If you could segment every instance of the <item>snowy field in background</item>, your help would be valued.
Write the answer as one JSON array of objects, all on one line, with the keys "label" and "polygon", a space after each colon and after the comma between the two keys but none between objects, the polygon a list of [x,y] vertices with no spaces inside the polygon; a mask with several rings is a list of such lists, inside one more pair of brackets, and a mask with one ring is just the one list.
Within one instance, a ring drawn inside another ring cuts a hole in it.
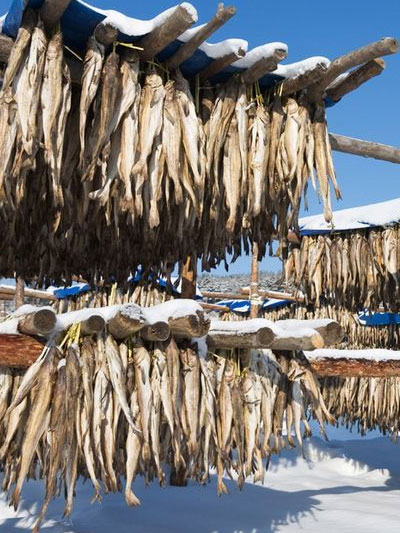
[{"label": "snowy field in background", "polygon": [[[121,494],[105,495],[102,504],[90,504],[92,489],[89,482],[77,486],[77,496],[71,520],[62,521],[63,498],[53,501],[41,530],[46,533],[157,533],[262,533],[271,531],[284,532],[361,532],[365,533],[396,532],[400,530],[400,474],[399,447],[386,438],[373,433],[364,438],[341,428],[329,430],[331,440],[327,444],[315,435],[305,446],[306,461],[295,450],[283,452],[281,456],[273,458],[263,486],[247,483],[242,493],[228,480],[230,495],[217,498],[215,478],[206,488],[191,483],[187,488],[168,487],[163,490],[154,483],[146,488],[140,478],[134,485],[135,491],[142,501],[141,507],[131,509],[127,507]],[[28,482],[24,487],[20,510],[16,514],[7,504],[3,496],[0,500],[0,531],[6,533],[20,533],[30,529],[39,510],[44,488],[40,482]]]}]

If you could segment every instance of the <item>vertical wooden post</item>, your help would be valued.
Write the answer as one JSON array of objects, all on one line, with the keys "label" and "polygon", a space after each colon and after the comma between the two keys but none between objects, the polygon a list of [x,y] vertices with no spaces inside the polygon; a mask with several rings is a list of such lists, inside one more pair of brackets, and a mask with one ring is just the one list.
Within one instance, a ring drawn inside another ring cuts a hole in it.
[{"label": "vertical wooden post", "polygon": [[259,313],[260,306],[259,293],[259,279],[258,256],[259,251],[258,244],[259,243],[253,242],[252,249],[251,267],[250,282],[250,318],[257,318]]},{"label": "vertical wooden post", "polygon": [[181,269],[181,278],[182,282],[181,291],[181,298],[195,299],[196,295],[197,266],[197,261],[195,255],[191,255],[187,257],[187,258]]},{"label": "vertical wooden post", "polygon": [[21,306],[24,305],[24,288],[25,284],[24,279],[19,276],[17,276],[16,280],[16,284],[15,301],[14,299],[15,304],[15,308],[17,309]]}]

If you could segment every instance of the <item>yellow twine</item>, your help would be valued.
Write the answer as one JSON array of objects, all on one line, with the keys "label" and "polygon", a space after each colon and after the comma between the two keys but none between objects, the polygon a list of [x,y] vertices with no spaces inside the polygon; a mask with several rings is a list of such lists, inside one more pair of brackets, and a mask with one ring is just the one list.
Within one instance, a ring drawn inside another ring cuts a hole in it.
[{"label": "yellow twine", "polygon": [[[137,46],[130,43],[126,43],[118,41],[114,41],[113,45],[118,46],[122,46],[136,50],[143,51],[144,49],[143,47]],[[114,50],[115,52],[115,47]]]}]

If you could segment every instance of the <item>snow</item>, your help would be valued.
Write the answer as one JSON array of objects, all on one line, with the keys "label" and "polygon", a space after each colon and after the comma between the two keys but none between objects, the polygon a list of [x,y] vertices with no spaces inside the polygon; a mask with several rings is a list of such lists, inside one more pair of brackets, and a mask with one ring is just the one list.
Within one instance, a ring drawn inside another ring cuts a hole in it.
[{"label": "snow", "polygon": [[376,362],[380,362],[394,360],[400,360],[400,351],[389,350],[385,349],[372,349],[352,350],[342,349],[344,350],[336,349],[317,349],[311,352],[305,351],[304,353],[308,360],[312,361],[314,359],[324,358],[337,359],[343,358],[354,359],[364,359]]},{"label": "snow", "polygon": [[[374,204],[334,211],[333,216],[333,221],[334,231],[341,231],[389,225],[400,221],[400,197],[386,202],[381,202]],[[318,233],[319,232],[326,232],[332,229],[330,225],[325,222],[323,215],[313,215],[315,216],[304,217],[299,220],[300,233],[304,235],[308,232]]]},{"label": "snow", "polygon": [[330,65],[330,61],[328,58],[321,56],[315,56],[296,62],[289,64],[279,64],[276,70],[271,73],[286,78],[291,78],[299,76],[305,73],[310,70],[313,70],[318,64],[322,64],[328,67]]},{"label": "snow", "polygon": [[1,16],[0,17],[0,34],[2,31],[3,24],[7,15],[7,13]]},{"label": "snow", "polygon": [[276,50],[284,50],[287,54],[288,50],[288,46],[284,43],[277,42],[270,43],[256,47],[248,52],[245,57],[238,60],[231,65],[234,67],[246,69],[250,67],[258,61],[263,58],[269,57],[273,55]]},{"label": "snow", "polygon": [[[103,10],[93,6],[81,0],[77,0],[82,4],[86,6],[94,11],[103,15],[107,18],[101,22],[105,24],[110,24],[117,28],[122,33],[128,36],[139,37],[147,34],[164,23],[166,19],[170,16],[177,6],[174,6],[160,13],[152,19],[148,20],[142,20],[130,17],[127,16],[115,10]],[[193,22],[196,22],[198,17],[195,7],[189,3],[185,2],[178,4],[186,10],[193,20]]]},{"label": "snow", "polygon": [[149,324],[159,321],[168,321],[169,318],[175,319],[184,317],[188,315],[192,315],[203,311],[203,310],[200,304],[193,300],[187,299],[178,299],[176,300],[170,300],[161,304],[146,308],[142,308],[143,315],[144,315]]},{"label": "snow", "polygon": [[[102,504],[89,504],[93,490],[90,483],[79,483],[71,520],[62,520],[63,498],[58,498],[51,502],[47,516],[42,527],[42,532],[69,533],[106,533],[117,530],[121,533],[136,531],[143,533],[187,533],[229,533],[306,532],[327,533],[338,530],[344,533],[375,533],[379,531],[399,531],[398,510],[400,494],[400,465],[398,459],[398,448],[387,438],[362,438],[343,429],[327,428],[333,440],[327,443],[315,436],[305,443],[305,460],[298,450],[283,451],[280,456],[273,456],[264,485],[246,484],[241,493],[230,479],[225,481],[230,493],[220,498],[216,495],[216,480],[214,475],[206,488],[190,482],[187,488],[175,487],[160,488],[155,482],[146,487],[140,478],[134,484],[135,492],[143,503],[135,509],[127,507],[120,493],[105,495]],[[11,533],[30,530],[39,511],[44,491],[42,482],[30,481],[24,485],[22,502],[18,513],[9,507],[4,494],[0,499],[0,530],[5,533]]]},{"label": "snow", "polygon": [[238,335],[242,335],[248,333],[254,333],[265,327],[274,328],[274,323],[266,319],[253,319],[242,321],[227,321],[212,319],[210,327],[210,332],[214,333],[223,334],[228,332],[232,332]]},{"label": "snow", "polygon": [[[213,44],[209,43],[206,41],[201,44],[198,49],[204,52],[210,58],[214,59],[228,55],[232,53],[237,53],[241,49],[247,52],[248,46],[248,41],[241,39],[229,39]],[[179,36],[178,40],[185,43],[188,41],[202,29],[207,24],[203,24],[192,28],[190,28]]]}]

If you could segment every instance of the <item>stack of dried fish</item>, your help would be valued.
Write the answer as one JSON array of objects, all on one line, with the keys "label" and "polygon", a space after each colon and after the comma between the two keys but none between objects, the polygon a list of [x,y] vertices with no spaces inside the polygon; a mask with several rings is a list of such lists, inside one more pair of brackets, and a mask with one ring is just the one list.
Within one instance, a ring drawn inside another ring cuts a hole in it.
[{"label": "stack of dried fish", "polygon": [[357,310],[365,308],[375,310],[383,303],[386,308],[397,309],[400,302],[400,244],[399,225],[386,228],[365,230],[334,234],[302,237],[300,248],[292,247],[285,268],[286,278],[292,280],[307,294],[308,299],[318,307],[322,301],[341,307]]},{"label": "stack of dried fish", "polygon": [[[170,274],[175,263],[191,255],[202,256],[204,270],[224,260],[227,252],[239,255],[252,239],[260,242],[260,254],[265,254],[265,246],[277,234],[285,245],[288,228],[296,227],[301,197],[309,176],[315,186],[315,167],[327,221],[331,218],[328,179],[332,181],[338,195],[328,139],[323,105],[310,105],[303,99],[273,97],[272,105],[266,105],[257,86],[248,88],[237,76],[217,88],[191,86],[178,70],[169,73],[153,64],[141,65],[136,51],[119,46],[108,53],[94,37],[90,38],[85,58],[81,86],[71,85],[70,74],[63,53],[63,35],[57,31],[46,35],[41,22],[30,12],[25,17],[7,65],[0,97],[0,217],[6,230],[0,245],[0,272],[5,275],[16,271],[27,280],[38,274],[40,279],[59,281],[79,273],[90,281],[101,278],[123,280],[141,264],[149,271]],[[197,107],[192,92],[199,95]]]},{"label": "stack of dried fish", "polygon": [[322,393],[327,407],[331,413],[347,427],[355,427],[362,435],[368,430],[378,429],[393,436],[396,440],[400,429],[400,378],[335,378],[320,378]]},{"label": "stack of dried fish", "polygon": [[24,481],[39,474],[45,479],[46,492],[42,511],[36,527],[37,531],[50,500],[59,492],[60,483],[64,483],[66,499],[65,515],[71,514],[75,486],[79,476],[90,479],[94,488],[94,500],[101,500],[101,492],[124,491],[127,505],[140,504],[131,487],[136,476],[143,475],[147,482],[157,478],[161,485],[166,484],[165,465],[169,465],[189,477],[202,483],[207,482],[211,468],[216,467],[218,476],[218,493],[227,492],[222,475],[235,476],[241,489],[247,477],[253,475],[255,481],[264,481],[264,459],[274,452],[279,452],[286,443],[281,433],[286,419],[287,442],[293,447],[292,425],[298,442],[302,445],[301,422],[310,435],[305,414],[309,401],[317,416],[324,434],[324,421],[334,422],[325,407],[315,377],[301,359],[276,357],[269,351],[254,351],[233,359],[209,354],[199,357],[194,346],[187,342],[178,347],[174,340],[146,345],[132,337],[118,345],[111,335],[94,339],[86,337],[78,344],[74,335],[68,335],[73,342],[66,348],[48,347],[24,375],[2,368],[0,374],[0,462],[4,471],[3,490],[9,491],[14,508],[18,506]]}]

